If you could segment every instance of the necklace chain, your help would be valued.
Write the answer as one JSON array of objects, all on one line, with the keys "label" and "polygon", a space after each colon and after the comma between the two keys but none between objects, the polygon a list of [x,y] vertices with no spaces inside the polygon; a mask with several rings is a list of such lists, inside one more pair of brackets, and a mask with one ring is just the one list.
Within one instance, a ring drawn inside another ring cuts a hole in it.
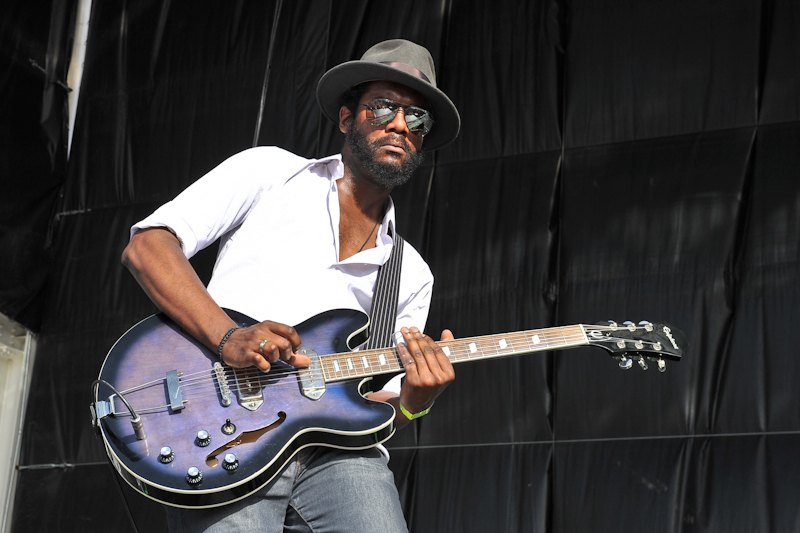
[{"label": "necklace chain", "polygon": [[386,202],[382,207],[378,217],[370,233],[362,245],[356,253],[361,252],[369,241],[378,225],[382,220],[385,215],[386,207],[387,209]]},{"label": "necklace chain", "polygon": [[374,232],[376,228],[382,217],[381,216],[376,222],[367,238],[359,249],[357,253],[358,253],[363,250],[369,240]]}]

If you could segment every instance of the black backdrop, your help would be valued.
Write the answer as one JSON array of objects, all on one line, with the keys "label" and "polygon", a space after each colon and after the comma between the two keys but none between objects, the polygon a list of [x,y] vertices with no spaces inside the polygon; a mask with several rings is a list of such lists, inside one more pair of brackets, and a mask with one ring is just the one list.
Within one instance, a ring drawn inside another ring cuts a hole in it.
[{"label": "black backdrop", "polygon": [[[462,336],[601,320],[667,320],[687,332],[690,353],[665,373],[620,370],[612,359],[590,348],[458,365],[456,381],[427,416],[390,441],[391,461],[411,531],[670,531],[800,531],[800,386],[800,357],[791,335],[800,320],[800,8],[792,0],[725,2],[676,0],[616,1],[416,0],[396,3],[328,0],[197,2],[145,1],[95,2],[71,158],[66,163],[64,83],[76,0],[7,0],[3,5],[0,150],[2,274],[0,309],[39,332],[39,347],[25,423],[12,531],[131,531],[116,482],[88,422],[89,387],[114,339],[154,309],[118,260],[130,226],[230,154],[256,144],[281,146],[309,157],[338,152],[342,139],[317,110],[313,90],[321,73],[386,38],[406,37],[431,49],[442,86],[462,112],[463,132],[453,145],[429,156],[418,178],[395,194],[400,232],[426,256],[437,279],[428,331],[449,327]],[[124,488],[140,532],[164,529],[160,506]],[[214,250],[193,260],[207,278]]]}]

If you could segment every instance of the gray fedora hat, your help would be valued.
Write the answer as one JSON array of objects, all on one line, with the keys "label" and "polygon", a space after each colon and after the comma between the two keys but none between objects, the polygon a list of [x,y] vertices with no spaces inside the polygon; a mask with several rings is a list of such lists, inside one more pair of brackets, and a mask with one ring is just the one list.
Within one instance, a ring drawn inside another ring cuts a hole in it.
[{"label": "gray fedora hat", "polygon": [[337,124],[339,120],[340,98],[347,90],[361,83],[372,81],[389,81],[399,83],[417,91],[427,99],[434,122],[433,126],[429,134],[425,136],[423,146],[426,151],[440,148],[452,142],[457,136],[460,129],[460,116],[454,104],[436,85],[436,78],[433,60],[427,49],[407,40],[395,39],[378,43],[366,51],[360,60],[346,62],[330,69],[323,75],[318,84],[316,92],[317,99],[323,113]]}]

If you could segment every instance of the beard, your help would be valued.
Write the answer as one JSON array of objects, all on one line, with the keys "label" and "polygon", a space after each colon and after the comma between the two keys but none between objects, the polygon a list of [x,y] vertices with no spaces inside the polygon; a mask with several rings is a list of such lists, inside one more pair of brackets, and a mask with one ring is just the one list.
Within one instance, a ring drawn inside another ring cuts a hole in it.
[{"label": "beard", "polygon": [[[377,183],[389,189],[403,184],[410,180],[414,172],[420,165],[424,159],[421,153],[414,151],[406,140],[399,135],[393,138],[384,138],[371,142],[367,141],[366,136],[355,126],[355,120],[350,120],[345,135],[345,139],[350,148],[352,154],[360,161],[363,166],[375,179]],[[381,146],[400,139],[406,151],[406,159],[400,163],[385,163],[377,160],[376,153]]]}]

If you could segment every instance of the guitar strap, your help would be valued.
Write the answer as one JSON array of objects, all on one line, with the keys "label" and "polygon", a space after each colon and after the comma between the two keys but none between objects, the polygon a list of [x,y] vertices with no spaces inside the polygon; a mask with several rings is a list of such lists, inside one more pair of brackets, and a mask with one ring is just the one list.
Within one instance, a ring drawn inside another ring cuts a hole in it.
[{"label": "guitar strap", "polygon": [[370,321],[370,338],[365,348],[369,349],[383,348],[393,346],[392,337],[397,319],[399,289],[404,239],[395,231],[393,238],[393,248],[389,258],[379,269],[373,298]]}]

